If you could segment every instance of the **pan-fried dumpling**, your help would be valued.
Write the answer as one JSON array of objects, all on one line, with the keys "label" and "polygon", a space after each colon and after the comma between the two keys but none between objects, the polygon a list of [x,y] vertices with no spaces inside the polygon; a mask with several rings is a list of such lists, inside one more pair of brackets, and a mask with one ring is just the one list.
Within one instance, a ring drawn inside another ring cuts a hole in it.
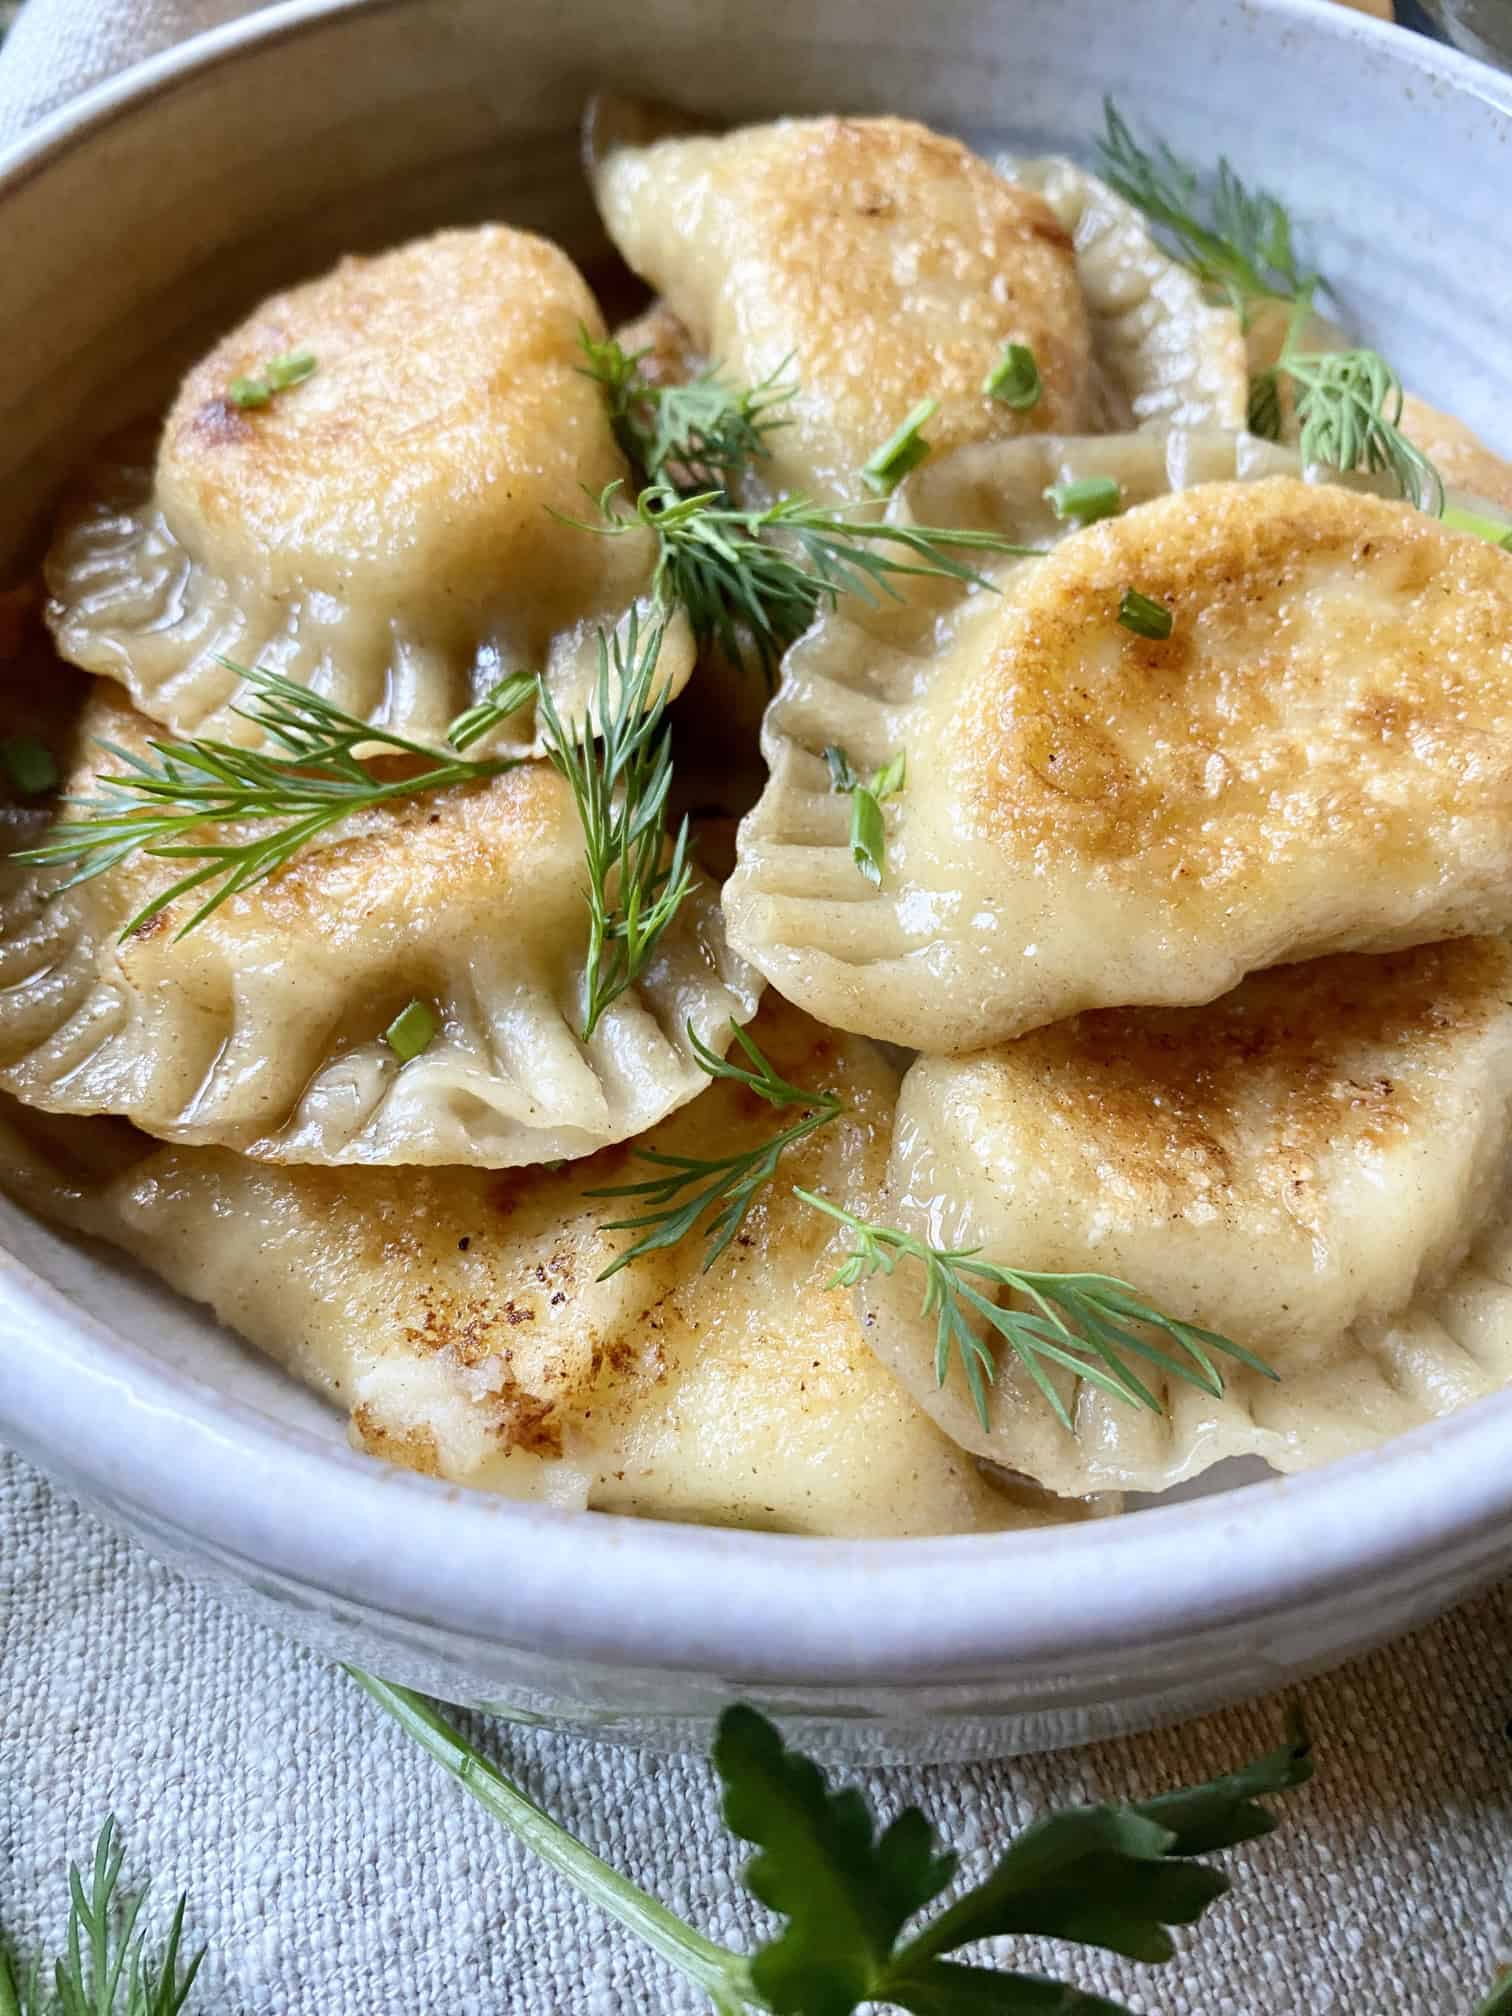
[{"label": "pan-fried dumpling", "polygon": [[[630,473],[608,430],[598,388],[580,372],[579,329],[604,330],[589,289],[562,251],[527,232],[492,226],[447,231],[375,258],[348,258],[329,275],[269,299],[188,374],[164,427],[154,470],[142,456],[104,464],[64,519],[47,560],[51,624],[64,657],[122,682],[140,709],[179,732],[255,743],[259,732],[230,710],[247,699],[245,684],[218,660],[265,667],[327,695],[350,713],[427,743],[443,738],[448,722],[515,670],[543,671],[563,713],[580,712],[596,671],[598,634],[646,601],[656,557],[649,532],[604,539],[561,520],[592,515],[585,496]],[[229,398],[232,382],[299,348],[316,357],[314,375],[247,411]],[[664,677],[680,685],[691,667],[691,638],[680,617],[663,643]],[[479,751],[539,749],[532,708],[505,725]]]},{"label": "pan-fried dumpling", "polygon": [[[54,1112],[121,1114],[164,1139],[226,1145],[268,1160],[349,1163],[471,1163],[497,1167],[586,1154],[649,1127],[704,1087],[686,1024],[722,1052],[731,1020],[754,1013],[760,982],[725,946],[715,887],[701,875],[639,983],[608,1009],[588,1043],[580,1039],[588,932],[582,832],[571,790],[550,764],[530,761],[485,782],[396,801],[333,826],[272,877],[229,899],[182,939],[175,935],[197,900],[184,897],[122,942],[121,929],[186,866],[136,855],[77,888],[53,895],[64,871],[0,865],[0,1088]],[[141,754],[153,730],[102,682],[87,705],[81,733]],[[439,1032],[420,1054],[401,1063],[382,1033],[413,998],[431,1007]],[[88,796],[102,757],[85,748],[65,789]]]},{"label": "pan-fried dumpling", "polygon": [[875,1348],[956,1441],[1058,1491],[1161,1490],[1230,1455],[1255,1454],[1288,1471],[1366,1447],[1512,1382],[1512,1192],[1506,1188],[1512,1073],[1512,949],[1482,938],[1372,958],[1340,957],[1250,976],[1236,991],[1203,1009],[1097,1011],[961,1059],[922,1059],[909,1070],[901,1095],[881,1219],[942,1247],[984,1247],[985,1257],[1024,1271],[1102,1273],[1129,1281],[1148,1305],[1249,1346],[1280,1375],[1275,1382],[1215,1355],[1226,1389],[1222,1399],[1130,1358],[1165,1405],[1160,1415],[1120,1402],[1050,1367],[1077,1429],[1068,1435],[1007,1346],[999,1345],[985,1433],[958,1367],[936,1386],[934,1321],[921,1316],[922,1278],[911,1262],[860,1291],[864,1327]]},{"label": "pan-fried dumpling", "polygon": [[1062,157],[1021,161],[1004,156],[994,164],[1004,176],[1042,194],[1074,240],[1078,272],[1091,321],[1099,400],[1098,424],[1112,431],[1137,427],[1241,428],[1245,425],[1249,382],[1245,339],[1233,308],[1207,300],[1201,281],[1156,244],[1145,218],[1097,177]]},{"label": "pan-fried dumpling", "polygon": [[[1512,926],[1512,556],[1396,502],[1283,477],[1197,486],[1088,527],[1007,577],[1003,595],[978,594],[916,650],[889,650],[855,625],[830,619],[790,652],[765,733],[772,780],[741,832],[740,865],[724,896],[731,941],[788,997],[832,1024],[934,1052],[970,1049],[1095,1006],[1210,1001],[1251,970],[1338,950],[1378,950]],[[850,861],[847,800],[831,790],[823,749],[841,744],[861,772],[906,755],[907,787],[887,804],[886,872],[875,889]],[[1134,589],[1172,611],[1171,637],[1152,640],[1119,623],[1122,597]]]},{"label": "pan-fried dumpling", "polygon": [[[789,376],[798,386],[760,474],[776,491],[795,489],[829,502],[855,497],[860,467],[922,398],[941,401],[927,432],[937,452],[962,442],[1029,432],[1081,430],[1091,419],[1091,338],[1069,235],[1042,197],[1007,183],[962,144],[895,117],[788,119],[723,135],[641,139],[633,112],[606,104],[589,128],[594,188],[609,233],[631,266],[653,284],[690,333],[693,346],[739,383]],[[1037,358],[1043,390],[1034,409],[1021,413],[981,389],[1010,341],[1028,344]]]},{"label": "pan-fried dumpling", "polygon": [[[613,1149],[557,1172],[533,1170],[503,1179],[477,1171],[276,1169],[212,1149],[159,1149],[97,1188],[5,1154],[4,1181],[34,1208],[124,1248],[350,1412],[354,1441],[376,1455],[468,1485],[565,1505],[841,1536],[957,1532],[1026,1524],[1045,1514],[992,1489],[865,1347],[848,1293],[825,1291],[840,1251],[830,1223],[776,1183],[753,1208],[741,1235],[707,1274],[700,1237],[632,1263],[605,1282],[596,1278],[635,1235],[601,1230],[635,1206],[586,1193],[634,1178],[627,1152]],[[883,1172],[895,1079],[867,1044],[837,1040],[778,1003],[756,1031],[776,1066],[796,1081],[841,1092],[851,1111],[789,1152],[782,1173],[866,1207]],[[651,1137],[658,1151],[718,1157],[768,1139],[784,1122],[738,1087],[719,1083]]]}]

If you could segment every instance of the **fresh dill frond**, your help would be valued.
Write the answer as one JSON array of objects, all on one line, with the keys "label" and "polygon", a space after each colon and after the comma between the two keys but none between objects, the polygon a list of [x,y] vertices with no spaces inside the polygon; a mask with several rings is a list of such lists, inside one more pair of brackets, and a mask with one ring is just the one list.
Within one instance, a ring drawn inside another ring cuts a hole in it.
[{"label": "fresh dill frond", "polygon": [[309,350],[301,349],[285,353],[272,359],[256,374],[232,378],[227,395],[230,402],[241,409],[253,409],[267,406],[274,396],[306,380],[317,369],[317,359]]},{"label": "fresh dill frond", "polygon": [[597,682],[592,706],[580,718],[564,724],[546,687],[539,696],[548,755],[571,787],[584,837],[590,926],[582,1037],[591,1038],[604,1012],[639,979],[696,879],[688,856],[689,824],[686,816],[670,844],[663,826],[672,773],[671,728],[665,719],[669,687],[654,685],[666,622],[643,627],[633,610],[624,634],[599,632]]},{"label": "fresh dill frond", "polygon": [[[937,1318],[935,1377],[943,1387],[954,1355],[959,1359],[982,1428],[989,1428],[987,1389],[998,1369],[994,1350],[972,1324],[979,1318],[1014,1351],[1068,1433],[1074,1424],[1045,1367],[1058,1365],[1119,1399],[1160,1413],[1160,1401],[1129,1366],[1125,1353],[1156,1363],[1169,1374],[1217,1396],[1225,1389],[1211,1353],[1222,1352],[1270,1378],[1277,1375],[1255,1355],[1223,1336],[1165,1315],[1142,1301],[1130,1284],[1105,1275],[1030,1272],[980,1259],[981,1248],[950,1249],[934,1246],[892,1227],[867,1222],[820,1195],[800,1188],[794,1194],[850,1229],[858,1243],[827,1285],[847,1288],[880,1272],[891,1275],[900,1259],[911,1258],[925,1267],[924,1315]],[[1128,1327],[1132,1322],[1163,1334],[1182,1355],[1176,1355]],[[1031,1308],[1004,1306],[974,1283],[1021,1297]]]},{"label": "fresh dill frond", "polygon": [[1098,143],[1098,171],[1109,184],[1166,234],[1181,259],[1204,283],[1224,293],[1244,323],[1255,304],[1266,299],[1311,299],[1320,275],[1298,263],[1289,213],[1273,195],[1248,189],[1226,158],[1221,160],[1211,197],[1204,199],[1199,171],[1161,141],[1151,150],[1142,146],[1111,100],[1104,99],[1105,129]]},{"label": "fresh dill frond", "polygon": [[[72,865],[75,871],[60,887],[70,889],[137,855],[198,864],[154,896],[125,923],[120,936],[126,939],[185,895],[208,886],[210,893],[175,934],[183,938],[223,903],[278,871],[312,841],[344,818],[422,793],[495,776],[516,766],[518,757],[474,761],[421,744],[357,718],[327,698],[269,671],[220,661],[253,689],[250,706],[232,710],[273,739],[277,754],[207,738],[149,742],[150,758],[106,742],[99,745],[124,768],[97,778],[95,795],[61,800],[72,815],[53,824],[40,844],[13,857],[37,865]],[[381,780],[353,752],[375,746],[384,753],[417,759],[427,767],[407,777]],[[202,829],[244,824],[272,827],[251,837],[219,840],[201,836]]]},{"label": "fresh dill frond", "polygon": [[1319,464],[1341,472],[1388,473],[1404,498],[1418,508],[1437,516],[1444,510],[1444,482],[1433,461],[1400,430],[1404,393],[1397,374],[1377,351],[1361,348],[1324,352],[1299,352],[1287,342],[1273,367],[1257,375],[1251,385],[1249,423],[1252,431],[1273,439],[1279,435],[1281,420],[1280,380],[1290,380],[1299,434],[1298,448],[1304,464]]},{"label": "fresh dill frond", "polygon": [[136,1932],[147,1888],[126,1899],[119,1894],[123,1851],[114,1817],[106,1819],[98,1837],[88,1883],[77,1864],[69,1864],[70,1907],[64,1956],[56,1960],[47,1978],[39,1961],[18,1977],[0,1946],[0,2016],[177,2016],[187,2001],[205,1954],[203,1947],[179,1969],[187,1895],[179,1897],[161,1954],[149,1955],[146,1932]]},{"label": "fresh dill frond", "polygon": [[650,486],[630,505],[613,483],[598,496],[599,522],[569,521],[604,536],[618,536],[639,524],[655,533],[660,547],[654,588],[662,601],[683,607],[699,644],[716,643],[733,662],[742,662],[751,648],[770,679],[784,650],[806,630],[820,609],[849,592],[875,604],[885,595],[899,600],[896,582],[903,577],[945,578],[972,585],[991,586],[984,575],[955,556],[959,550],[1039,558],[1042,549],[1016,544],[991,531],[941,528],[851,515],[871,508],[867,502],[829,508],[794,494],[761,509],[737,509],[716,489],[684,497],[665,484]]},{"label": "fresh dill frond", "polygon": [[1099,172],[1169,238],[1178,255],[1202,281],[1227,297],[1245,328],[1255,307],[1268,299],[1291,304],[1291,323],[1277,362],[1251,379],[1247,417],[1250,430],[1266,439],[1280,439],[1283,425],[1282,381],[1292,388],[1303,460],[1341,472],[1391,473],[1405,499],[1436,516],[1444,506],[1444,483],[1434,463],[1400,430],[1403,396],[1400,380],[1386,359],[1370,347],[1318,353],[1301,351],[1296,340],[1323,282],[1316,270],[1302,267],[1294,250],[1292,221],[1285,207],[1269,193],[1250,190],[1224,158],[1210,197],[1204,200],[1198,171],[1163,143],[1144,149],[1108,98],[1099,150]]},{"label": "fresh dill frond", "polygon": [[878,889],[881,885],[885,866],[886,826],[881,804],[902,792],[906,781],[906,752],[899,751],[867,781],[854,768],[846,751],[838,745],[829,745],[823,752],[833,791],[851,795],[851,813],[849,842],[853,860],[861,875]]},{"label": "fresh dill frond", "polygon": [[539,695],[540,681],[538,674],[528,672],[515,672],[499,682],[482,700],[456,717],[448,726],[447,741],[457,752],[463,752],[495,730]]},{"label": "fresh dill frond", "polygon": [[587,362],[581,369],[602,387],[614,437],[644,483],[666,483],[682,493],[718,489],[728,492],[751,464],[771,456],[767,436],[788,423],[777,415],[797,390],[785,362],[757,385],[743,388],[731,384],[714,368],[683,384],[660,384],[649,380],[639,368],[646,351],[628,352],[611,336],[600,341],[580,327],[579,341]]},{"label": "fresh dill frond", "polygon": [[783,1079],[749,1034],[731,1019],[732,1037],[750,1063],[719,1057],[688,1024],[688,1036],[697,1061],[710,1078],[739,1083],[777,1109],[805,1108],[802,1117],[763,1144],[722,1157],[705,1159],[638,1149],[638,1159],[668,1173],[637,1182],[585,1193],[598,1198],[636,1198],[647,1206],[643,1214],[607,1222],[604,1231],[645,1230],[645,1235],[613,1261],[598,1278],[603,1281],[643,1255],[677,1245],[710,1210],[716,1213],[704,1230],[709,1243],[701,1268],[706,1273],[731,1243],[760,1191],[771,1181],[786,1150],[828,1124],[846,1110],[837,1094],[811,1091]]}]

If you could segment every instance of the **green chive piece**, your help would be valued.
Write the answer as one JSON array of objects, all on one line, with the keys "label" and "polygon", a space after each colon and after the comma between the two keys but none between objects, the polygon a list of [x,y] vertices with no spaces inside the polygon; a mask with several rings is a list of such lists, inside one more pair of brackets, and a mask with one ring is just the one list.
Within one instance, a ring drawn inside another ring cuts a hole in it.
[{"label": "green chive piece", "polygon": [[851,794],[850,848],[855,866],[873,887],[881,888],[885,860],[886,836],[884,817],[876,793],[864,786],[858,786]]},{"label": "green chive piece", "polygon": [[838,745],[828,745],[823,752],[823,758],[829,770],[832,791],[837,793],[850,791],[856,788],[860,781],[844,748]]},{"label": "green chive piece", "polygon": [[32,737],[18,736],[0,743],[0,759],[15,791],[22,797],[39,797],[54,789],[59,780],[57,766],[51,752],[39,741]]},{"label": "green chive piece", "polygon": [[1161,641],[1169,638],[1173,628],[1173,613],[1168,607],[1136,590],[1125,591],[1120,603],[1117,619],[1120,624],[1141,637]]},{"label": "green chive piece", "polygon": [[923,439],[920,431],[938,410],[939,401],[931,398],[918,403],[896,431],[864,464],[861,473],[868,487],[880,494],[890,493],[903,478],[926,459],[931,451],[929,443]]},{"label": "green chive piece", "polygon": [[1050,487],[1044,494],[1059,517],[1083,526],[1117,514],[1123,505],[1119,483],[1112,476],[1098,475],[1064,482]]},{"label": "green chive piece", "polygon": [[228,399],[241,409],[259,408],[267,405],[274,394],[296,385],[311,376],[317,367],[317,360],[312,352],[301,349],[284,353],[270,360],[258,375],[234,377],[228,389]]},{"label": "green chive piece", "polygon": [[1041,397],[1041,380],[1034,352],[1026,345],[1015,342],[1008,345],[998,363],[983,382],[982,389],[985,394],[1001,401],[1014,410],[1025,411],[1033,407]]},{"label": "green chive piece", "polygon": [[405,1007],[384,1032],[384,1040],[402,1063],[407,1063],[425,1051],[438,1033],[439,1024],[434,1010],[425,1002],[416,997]]},{"label": "green chive piece", "polygon": [[1512,523],[1456,506],[1446,506],[1441,515],[1441,521],[1447,528],[1467,532],[1507,550],[1512,550]]},{"label": "green chive piece", "polygon": [[896,795],[903,789],[906,779],[906,751],[900,751],[874,776],[871,788],[880,800]]}]

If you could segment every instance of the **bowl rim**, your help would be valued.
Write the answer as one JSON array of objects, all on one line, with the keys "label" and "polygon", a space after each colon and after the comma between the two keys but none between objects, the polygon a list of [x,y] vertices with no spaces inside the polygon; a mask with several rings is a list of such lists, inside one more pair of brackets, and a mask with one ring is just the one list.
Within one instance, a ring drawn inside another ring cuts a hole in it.
[{"label": "bowl rim", "polygon": [[[1490,1397],[1357,1456],[1221,1494],[1077,1525],[931,1539],[833,1540],[684,1525],[520,1503],[393,1468],[230,1398],[188,1372],[171,1371],[0,1248],[0,1421],[22,1453],[66,1474],[82,1493],[247,1576],[477,1644],[655,1670],[712,1672],[743,1683],[898,1685],[1094,1659],[1356,1595],[1376,1578],[1422,1576],[1447,1553],[1490,1553],[1512,1519],[1512,1391]],[[146,59],[46,116],[0,154],[0,202],[118,121],[256,48],[318,31],[342,15],[402,9],[416,0],[285,0]],[[1512,84],[1469,57],[1325,0],[1252,0],[1258,11],[1340,42],[1379,40],[1399,65],[1512,113]]]}]

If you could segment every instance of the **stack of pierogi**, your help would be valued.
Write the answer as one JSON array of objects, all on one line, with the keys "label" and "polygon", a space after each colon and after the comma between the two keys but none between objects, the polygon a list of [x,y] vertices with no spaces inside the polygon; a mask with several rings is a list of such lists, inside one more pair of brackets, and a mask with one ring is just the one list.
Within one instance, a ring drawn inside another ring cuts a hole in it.
[{"label": "stack of pierogi", "polygon": [[[61,504],[31,622],[22,586],[0,640],[0,733],[44,740],[76,800],[162,739],[263,737],[241,665],[275,671],[361,720],[431,747],[509,672],[534,670],[565,720],[590,708],[601,640],[666,619],[655,676],[674,698],[679,802],[741,819],[727,876],[711,831],[692,889],[646,970],[582,1036],[589,928],[580,815],[530,700],[467,754],[523,758],[501,774],[359,811],[180,936],[193,895],[121,934],[185,866],[138,852],[72,888],[60,867],[0,863],[0,1137],[4,1185],[25,1208],[123,1251],[334,1399],[373,1456],[523,1499],[833,1536],[962,1533],[1072,1516],[1247,1453],[1289,1470],[1373,1445],[1512,1380],[1512,554],[1371,489],[1304,478],[1293,451],[1246,434],[1246,337],[1118,196],[1069,161],[991,162],[906,120],[817,118],[693,135],[640,108],[604,106],[590,122],[589,173],[608,237],[655,298],[621,340],[667,383],[717,367],[731,384],[786,383],[791,395],[740,500],[856,501],[862,464],[922,400],[930,453],[885,505],[894,522],[995,531],[1046,557],[981,556],[984,581],[904,580],[896,600],[841,597],[785,655],[774,692],[665,608],[651,527],[595,537],[590,499],[635,482],[580,344],[608,334],[595,295],[561,248],[499,223],[364,256],[266,301],[189,372],[155,440],[107,443]],[[831,1288],[853,1239],[796,1188],[919,1239],[1032,1271],[1100,1273],[1260,1356],[1276,1379],[1226,1361],[1223,1396],[1148,1369],[1159,1412],[1053,1370],[1073,1433],[1002,1344],[983,1422],[957,1365],[941,1381],[917,1265]],[[699,1061],[739,1024],[788,1080],[845,1106],[790,1150],[713,1266],[700,1230],[609,1275],[638,1151],[715,1159],[764,1142],[783,1118]],[[906,784],[888,800],[881,884],[858,872],[827,749],[866,775],[905,754]],[[1090,475],[1115,479],[1122,508],[1079,528],[1046,492]],[[226,388],[296,350],[317,360],[304,382],[249,408]],[[1008,344],[1033,351],[1041,392],[1024,408],[982,389]],[[56,799],[0,809],[12,853],[46,838]],[[383,1034],[412,999],[430,1004],[434,1039],[404,1058]],[[1164,639],[1118,621],[1130,590],[1171,612]],[[1507,474],[1471,442],[1479,491]]]}]

